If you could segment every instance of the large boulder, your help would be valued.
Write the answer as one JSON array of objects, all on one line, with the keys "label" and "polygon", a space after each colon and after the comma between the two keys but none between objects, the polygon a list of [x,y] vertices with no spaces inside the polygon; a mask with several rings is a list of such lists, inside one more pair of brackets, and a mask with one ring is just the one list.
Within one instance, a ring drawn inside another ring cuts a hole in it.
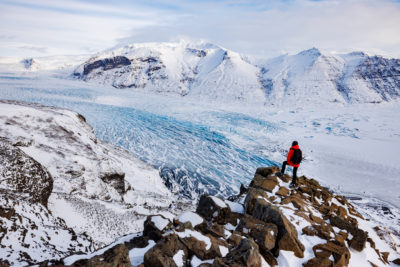
[{"label": "large boulder", "polygon": [[350,241],[349,244],[351,248],[353,248],[358,251],[362,251],[365,247],[368,237],[368,233],[360,229],[356,226],[356,221],[351,219],[350,215],[346,220],[345,220],[338,216],[332,216],[331,215],[330,220],[331,225],[347,231],[353,235],[353,237]]},{"label": "large boulder", "polygon": [[187,248],[191,255],[195,255],[202,260],[213,259],[216,257],[224,257],[228,253],[228,249],[229,245],[224,239],[216,238],[209,234],[205,235],[197,231],[192,230],[188,229],[183,230],[185,231],[180,232],[176,232],[176,233],[180,240]]},{"label": "large boulder", "polygon": [[178,267],[176,260],[183,261],[181,262],[185,263],[188,257],[188,251],[185,245],[181,242],[176,234],[171,234],[164,237],[153,247],[144,255],[144,266],[149,267]]},{"label": "large boulder", "polygon": [[226,257],[225,263],[229,266],[239,266],[258,267],[262,267],[262,257],[259,252],[258,245],[250,238],[244,238],[238,246],[231,251]]},{"label": "large boulder", "polygon": [[304,266],[302,267],[333,267],[333,262],[327,258],[319,258],[315,257],[311,259],[302,265]]},{"label": "large boulder", "polygon": [[350,247],[358,251],[362,251],[365,248],[367,239],[368,239],[368,233],[362,230],[357,228],[352,234],[353,236],[349,243]]},{"label": "large boulder", "polygon": [[104,172],[106,173],[101,173],[100,177],[102,181],[112,186],[118,193],[122,195],[123,194],[126,192],[125,183],[125,173],[121,172]]},{"label": "large boulder", "polygon": [[172,222],[168,219],[161,215],[151,215],[149,216],[148,216],[144,223],[144,226],[143,235],[146,236],[155,241],[157,241],[161,239],[163,233],[167,230],[172,228]]},{"label": "large boulder", "polygon": [[256,174],[254,178],[250,184],[250,187],[262,189],[271,193],[279,183],[276,176],[271,176],[266,177]]},{"label": "large boulder", "polygon": [[240,221],[238,226],[237,226],[236,230],[241,232],[245,235],[250,237],[254,239],[254,240],[258,245],[261,251],[268,251],[274,248],[276,243],[276,239],[278,231],[277,225],[270,223],[266,223],[251,216],[245,215]]},{"label": "large boulder", "polygon": [[202,216],[208,221],[215,221],[221,224],[225,224],[225,222],[229,219],[231,212],[230,207],[221,199],[217,197],[213,196],[206,195],[202,195],[199,202],[198,206],[196,210],[197,213]]},{"label": "large boulder", "polygon": [[129,252],[123,243],[109,249],[102,254],[89,259],[84,259],[77,261],[69,266],[74,267],[116,267],[114,266],[123,267],[131,267],[132,265],[129,258]]},{"label": "large boulder", "polygon": [[256,218],[265,222],[274,224],[278,227],[277,244],[274,250],[277,255],[280,250],[284,250],[293,251],[297,257],[302,258],[304,257],[304,252],[305,248],[303,244],[298,240],[298,234],[296,229],[288,219],[286,218],[278,207],[271,204],[262,199],[258,198],[255,203],[254,208],[252,215]]},{"label": "large boulder", "polygon": [[266,200],[268,199],[268,195],[265,191],[261,189],[255,188],[250,187],[247,195],[246,196],[244,203],[245,212],[249,214],[252,214],[254,209],[254,206],[257,200],[261,198]]},{"label": "large boulder", "polygon": [[29,195],[33,203],[40,203],[47,206],[48,199],[53,189],[53,180],[49,172],[38,162],[18,148],[12,145],[3,139],[0,140],[0,186],[14,190],[15,192]]},{"label": "large boulder", "polygon": [[254,174],[259,175],[260,175],[264,177],[268,177],[268,176],[277,172],[279,172],[279,167],[275,166],[271,166],[273,167],[260,167],[256,169],[256,173]]},{"label": "large boulder", "polygon": [[313,248],[314,253],[317,258],[328,258],[331,256],[333,256],[335,266],[339,267],[344,266],[348,266],[350,258],[350,253],[347,247],[344,245],[334,241],[329,241],[327,242],[328,243],[315,245]]}]

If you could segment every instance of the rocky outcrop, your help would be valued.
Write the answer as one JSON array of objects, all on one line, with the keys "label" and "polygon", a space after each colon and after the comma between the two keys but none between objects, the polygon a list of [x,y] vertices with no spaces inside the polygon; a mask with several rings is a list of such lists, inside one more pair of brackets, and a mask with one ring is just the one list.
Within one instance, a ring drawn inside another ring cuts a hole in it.
[{"label": "rocky outcrop", "polygon": [[[384,266],[389,264],[389,252],[382,252],[377,249],[374,241],[368,236],[368,232],[360,228],[362,217],[344,197],[333,193],[319,184],[316,180],[303,177],[298,178],[298,188],[287,189],[290,180],[285,176],[276,176],[277,168],[258,168],[249,188],[241,191],[234,202],[213,196],[202,195],[195,212],[187,212],[172,220],[160,215],[149,215],[144,223],[144,233],[125,243],[126,247],[143,252],[143,261],[134,263],[142,267],[165,266],[192,266],[233,267],[246,266],[258,267],[265,266],[277,266],[279,262],[288,262],[289,266],[320,267],[340,267],[349,266],[352,252],[366,250],[363,255],[375,254],[364,261],[372,266]],[[268,186],[275,183],[274,188]],[[352,264],[360,264],[356,260]]]},{"label": "rocky outcrop", "polygon": [[0,159],[1,163],[0,168],[0,174],[2,178],[0,181],[0,185],[15,191],[19,194],[25,194],[29,195],[32,202],[36,203],[40,203],[47,206],[48,199],[53,189],[53,180],[49,172],[39,163],[31,157],[26,154],[19,148],[11,144],[4,139],[0,139]]},{"label": "rocky outcrop", "polygon": [[96,256],[90,259],[84,259],[76,261],[74,264],[70,265],[70,267],[113,267],[117,266],[120,267],[132,267],[129,257],[128,249],[126,248],[124,244],[120,244],[105,251],[103,255]]},{"label": "rocky outcrop", "polygon": [[117,57],[110,58],[106,58],[101,60],[97,60],[93,62],[85,64],[84,67],[83,75],[87,75],[94,70],[100,68],[102,68],[103,71],[108,70],[124,66],[130,65],[131,63],[129,59],[123,56],[115,56]]},{"label": "rocky outcrop", "polygon": [[[49,197],[53,189],[53,179],[45,167],[22,151],[21,149],[2,138],[0,138],[0,248],[0,262],[4,261],[4,267],[17,262],[21,264],[35,264],[49,257],[60,258],[72,253],[81,252],[88,252],[92,247],[92,241],[84,234],[78,234],[72,229],[67,226],[63,220],[52,215],[47,206]],[[20,141],[15,144],[21,145]],[[63,246],[59,246],[62,242]]]}]

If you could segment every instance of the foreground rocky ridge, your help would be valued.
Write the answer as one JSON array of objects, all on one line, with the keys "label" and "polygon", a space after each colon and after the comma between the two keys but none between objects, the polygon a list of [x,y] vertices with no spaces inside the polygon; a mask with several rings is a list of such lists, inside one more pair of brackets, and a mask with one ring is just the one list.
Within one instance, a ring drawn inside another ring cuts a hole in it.
[{"label": "foreground rocky ridge", "polygon": [[[396,266],[400,261],[398,257],[399,239],[384,228],[379,227],[363,217],[344,197],[333,193],[313,179],[309,179],[303,176],[298,179],[298,186],[294,189],[289,189],[290,175],[277,175],[278,167],[257,168],[255,176],[247,190],[243,186],[240,194],[225,201],[214,196],[202,195],[195,212],[186,212],[171,220],[161,215],[153,215],[148,217],[144,224],[144,230],[142,234],[109,249],[107,253],[115,256],[97,266],[109,266],[112,261],[121,257],[122,266],[129,266],[128,259],[129,257],[133,266],[215,266],[304,266],[308,267],[333,266]],[[63,262],[77,266],[90,266],[100,258],[105,259],[101,254],[91,259],[87,257],[74,264],[69,257]],[[115,253],[116,249],[122,253]]]}]

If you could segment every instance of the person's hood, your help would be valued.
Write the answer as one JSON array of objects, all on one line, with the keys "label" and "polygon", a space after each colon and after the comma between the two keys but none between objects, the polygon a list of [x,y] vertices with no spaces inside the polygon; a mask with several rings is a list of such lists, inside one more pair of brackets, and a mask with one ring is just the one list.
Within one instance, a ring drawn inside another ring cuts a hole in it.
[{"label": "person's hood", "polygon": [[294,149],[299,149],[299,145],[295,145],[295,146],[290,147]]}]

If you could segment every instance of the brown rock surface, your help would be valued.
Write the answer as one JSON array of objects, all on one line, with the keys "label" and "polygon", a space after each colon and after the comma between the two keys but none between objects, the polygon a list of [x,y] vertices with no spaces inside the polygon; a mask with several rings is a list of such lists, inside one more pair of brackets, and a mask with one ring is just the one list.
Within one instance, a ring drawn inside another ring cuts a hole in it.
[{"label": "brown rock surface", "polygon": [[256,169],[256,173],[254,174],[259,175],[260,175],[264,177],[268,177],[270,175],[279,171],[280,170],[279,167],[273,166],[271,167],[260,167]]},{"label": "brown rock surface", "polygon": [[333,267],[333,262],[327,258],[313,258],[302,265],[305,267]]},{"label": "brown rock surface", "polygon": [[250,184],[250,187],[258,188],[262,189],[271,193],[278,184],[278,180],[277,180],[276,176],[270,176],[266,177],[256,174],[254,178]]},{"label": "brown rock surface", "polygon": [[[153,247],[144,255],[144,265],[147,267],[153,267],[157,266],[162,267],[171,267],[176,266],[175,261],[174,263],[173,256],[180,250],[184,250],[184,262],[188,256],[188,251],[185,245],[179,240],[178,236],[174,234],[169,235],[164,237]],[[119,265],[114,265],[117,266]]]},{"label": "brown rock surface", "polygon": [[253,213],[255,202],[260,198],[268,199],[268,195],[264,190],[256,188],[249,188],[249,190],[248,194],[247,194],[244,202],[244,206],[246,213],[251,214]]},{"label": "brown rock surface", "polygon": [[242,232],[247,236],[252,237],[257,244],[258,244],[259,248],[263,250],[268,251],[274,248],[275,246],[278,229],[276,225],[270,223],[266,223],[251,216],[245,215],[241,220],[239,224],[235,230]]},{"label": "brown rock surface", "polygon": [[228,266],[240,266],[257,267],[261,267],[261,254],[259,253],[258,246],[250,237],[250,239],[244,238],[241,243],[228,254],[226,258],[227,258],[226,262]]},{"label": "brown rock surface", "polygon": [[[144,227],[143,234],[144,236],[148,236],[151,239],[155,241],[157,241],[161,239],[163,232],[168,229],[171,229],[172,225],[172,221],[171,223],[168,219],[161,215],[152,215],[147,217],[144,223]],[[152,220],[153,217],[157,217],[155,216],[160,216],[163,220],[167,220],[169,221],[169,222],[167,226],[163,229],[158,229],[154,222]]]},{"label": "brown rock surface", "polygon": [[278,191],[277,190],[276,195],[281,196],[285,196],[289,195],[289,191],[290,193],[289,189],[286,189],[288,188],[281,186],[283,187],[280,187]]},{"label": "brown rock surface", "polygon": [[[207,195],[202,195],[199,202],[196,212],[207,220],[210,221],[215,221],[221,224],[225,224],[225,221],[230,217],[231,211],[228,205],[225,204],[223,207],[220,206],[212,199],[215,198]],[[219,199],[222,203],[224,201],[220,199]]]},{"label": "brown rock surface", "polygon": [[290,222],[282,213],[278,207],[266,202],[266,201],[261,199],[257,199],[254,207],[253,216],[254,217],[268,223],[274,223],[278,228],[277,245],[274,249],[277,253],[279,249],[293,251],[297,257],[303,258],[305,249],[303,244],[298,240],[298,234],[296,229]]},{"label": "brown rock surface", "polygon": [[129,257],[129,252],[125,245],[121,244],[107,250],[104,254],[94,257],[90,259],[85,259],[77,261],[73,264],[69,266],[73,267],[115,267],[115,266],[122,267],[132,267]]}]

